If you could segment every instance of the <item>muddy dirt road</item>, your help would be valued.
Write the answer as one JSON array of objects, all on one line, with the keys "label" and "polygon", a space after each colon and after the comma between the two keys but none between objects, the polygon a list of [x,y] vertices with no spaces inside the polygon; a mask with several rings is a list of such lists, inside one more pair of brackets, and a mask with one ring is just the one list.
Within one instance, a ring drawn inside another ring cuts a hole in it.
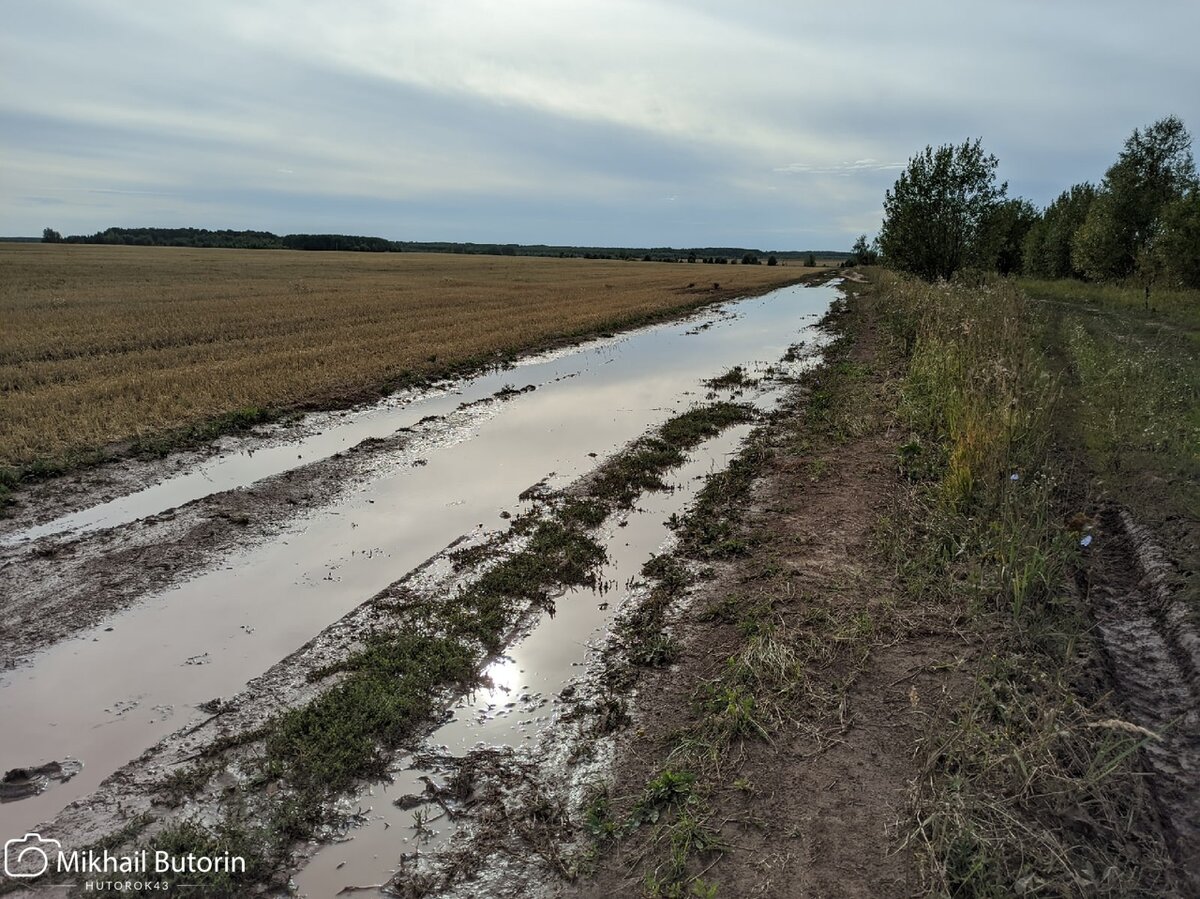
[{"label": "muddy dirt road", "polygon": [[[89,473],[71,487],[44,486],[26,515],[0,528],[0,589],[4,594],[0,715],[0,756],[5,770],[57,762],[80,768],[72,778],[48,780],[42,793],[0,805],[0,832],[18,835],[47,821],[168,734],[195,728],[254,677],[458,539],[500,532],[527,504],[521,497],[531,486],[560,487],[578,479],[643,431],[707,397],[735,395],[767,409],[779,398],[785,376],[812,362],[822,336],[812,327],[835,295],[835,287],[792,287],[727,304],[688,319],[597,341],[421,395],[398,397],[349,413],[315,415],[290,428],[270,428],[251,438],[225,441],[216,455],[192,454],[153,467],[140,463]],[[598,639],[623,587],[666,538],[660,520],[678,510],[689,493],[682,488],[612,529],[605,595],[595,595],[584,616],[551,618],[488,671],[495,686],[457,709],[470,726],[455,739],[510,742],[554,716],[547,703],[586,659],[588,641]],[[745,428],[705,445],[684,469],[682,484],[725,462]],[[398,861],[381,851],[375,866],[356,850],[351,868],[337,876],[367,883]],[[316,897],[328,887],[328,865],[322,855],[304,878]],[[704,383],[737,367],[743,374],[719,389]]]}]

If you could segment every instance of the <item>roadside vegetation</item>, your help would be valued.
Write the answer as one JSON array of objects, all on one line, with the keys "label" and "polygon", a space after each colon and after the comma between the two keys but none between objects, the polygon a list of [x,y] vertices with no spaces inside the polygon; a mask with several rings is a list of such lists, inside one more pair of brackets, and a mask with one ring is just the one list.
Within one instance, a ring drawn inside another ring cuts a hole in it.
[{"label": "roadside vegetation", "polygon": [[[1075,588],[1076,573],[1086,568],[1094,510],[1104,491],[1089,476],[1107,470],[1108,429],[1125,405],[1118,391],[1092,390],[1070,377],[1088,363],[1089,351],[1062,334],[1049,314],[1009,283],[934,287],[885,277],[879,301],[897,344],[911,348],[899,414],[910,435],[898,454],[910,488],[893,538],[898,582],[913,602],[944,602],[965,608],[991,648],[976,661],[973,687],[923,743],[919,756],[927,767],[914,792],[915,843],[934,891],[954,896],[1002,896],[1020,892],[1048,895],[1158,895],[1172,887],[1171,867],[1139,751],[1152,736],[1122,717],[1120,704],[1109,693],[1089,609]],[[1171,396],[1165,380],[1144,387],[1149,416]],[[1180,444],[1162,454],[1166,468],[1185,463]],[[1119,340],[1123,329],[1110,319],[1102,324],[1108,341]]]},{"label": "roadside vegetation", "polygon": [[1087,181],[1069,187],[1041,211],[1027,200],[1007,197],[1007,184],[996,180],[998,159],[984,151],[981,140],[928,148],[914,156],[884,200],[885,222],[873,246],[861,235],[849,263],[863,265],[881,261],[888,267],[930,280],[950,278],[962,271],[986,272],[1046,279],[1069,279],[1139,288],[1146,307],[1160,290],[1200,289],[1200,186],[1192,151],[1192,137],[1182,121],[1173,114],[1134,131],[1097,186]]},{"label": "roadside vegetation", "polygon": [[[754,883],[754,853],[802,837],[805,821],[779,817],[777,774],[789,747],[812,746],[787,776],[802,785],[810,764],[823,784],[839,777],[833,745],[866,740],[845,718],[896,653],[926,660],[920,694],[912,680],[913,713],[924,715],[903,752],[911,802],[887,845],[864,845],[867,856],[901,854],[925,894],[962,897],[1164,895],[1186,882],[1148,776],[1145,751],[1159,736],[1130,719],[1112,682],[1083,584],[1104,575],[1094,565],[1099,509],[1117,502],[1171,538],[1180,594],[1196,609],[1195,525],[1197,444],[1200,408],[1194,324],[1187,326],[1187,294],[1171,316],[1157,315],[1114,287],[1048,296],[1001,279],[935,285],[877,269],[868,292],[854,297],[837,324],[844,335],[805,383],[802,402],[759,430],[727,472],[714,474],[680,527],[680,547],[646,568],[658,585],[628,621],[625,637],[634,664],[680,663],[701,675],[686,706],[663,728],[654,723],[667,709],[655,699],[632,720],[644,729],[626,763],[645,779],[598,792],[585,815],[596,885],[633,884],[652,898],[737,895]],[[871,526],[873,552],[851,573],[806,582],[792,569],[797,535],[747,511],[778,494],[849,476],[857,445],[887,432],[894,466],[886,512]],[[872,318],[880,334],[865,365],[852,347]],[[680,626],[670,612],[695,591],[701,599]],[[728,566],[713,587],[695,577],[713,562]],[[885,808],[874,808],[868,841],[890,824]],[[903,721],[874,724],[906,734]],[[720,652],[706,669],[697,658]]]},{"label": "roadside vegetation", "polygon": [[6,487],[124,452],[159,453],[252,426],[289,410],[340,407],[429,381],[511,361],[518,353],[674,316],[712,301],[766,290],[812,273],[801,266],[730,266],[717,283],[695,277],[693,266],[599,260],[405,254],[296,254],[276,252],[13,244],[0,246],[0,409],[0,485]]}]

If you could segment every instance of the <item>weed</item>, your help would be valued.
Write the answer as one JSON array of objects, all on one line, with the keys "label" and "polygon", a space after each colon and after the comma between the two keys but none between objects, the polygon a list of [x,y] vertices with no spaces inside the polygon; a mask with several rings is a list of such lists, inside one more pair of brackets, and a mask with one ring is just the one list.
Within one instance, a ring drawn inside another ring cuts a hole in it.
[{"label": "weed", "polygon": [[721,375],[707,380],[703,383],[715,390],[745,388],[758,383],[755,379],[749,378],[741,365],[737,365]]},{"label": "weed", "polygon": [[696,777],[694,772],[666,768],[647,783],[640,798],[631,815],[631,820],[635,825],[645,823],[656,823],[665,811],[692,798]]}]

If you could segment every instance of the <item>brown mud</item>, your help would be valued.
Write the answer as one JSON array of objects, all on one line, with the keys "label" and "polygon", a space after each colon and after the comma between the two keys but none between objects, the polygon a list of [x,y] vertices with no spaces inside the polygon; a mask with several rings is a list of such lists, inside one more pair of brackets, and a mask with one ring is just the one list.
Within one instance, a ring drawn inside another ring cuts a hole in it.
[{"label": "brown mud", "polygon": [[1142,754],[1152,775],[1150,784],[1175,861],[1191,889],[1200,891],[1200,640],[1190,617],[1169,588],[1175,568],[1150,531],[1136,523],[1128,512],[1111,506],[1100,515],[1100,528],[1094,536],[1092,562],[1085,575],[1085,587],[1117,689],[1117,702],[1127,722],[1145,732]]}]

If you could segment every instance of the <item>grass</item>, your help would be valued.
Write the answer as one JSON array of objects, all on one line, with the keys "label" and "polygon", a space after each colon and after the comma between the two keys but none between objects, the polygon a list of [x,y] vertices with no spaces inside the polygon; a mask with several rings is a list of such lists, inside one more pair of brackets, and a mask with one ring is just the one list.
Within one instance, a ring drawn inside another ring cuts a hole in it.
[{"label": "grass", "polygon": [[587,492],[592,498],[627,506],[642,491],[664,489],[661,474],[683,462],[687,451],[732,425],[752,421],[756,414],[753,407],[745,404],[719,402],[693,408],[665,423],[658,433],[641,439],[610,463],[601,467],[592,478]]},{"label": "grass", "polygon": [[[1127,289],[1063,281],[1055,303],[1044,305],[1044,341],[1047,358],[1059,373],[1064,397],[1055,420],[1055,439],[1088,474],[1088,498],[1095,504],[1114,500],[1170,544],[1180,568],[1172,586],[1195,620],[1200,621],[1200,581],[1193,574],[1200,570],[1200,527],[1194,512],[1200,505],[1200,291],[1178,291],[1171,294],[1175,304],[1161,313],[1148,312],[1130,300]],[[1040,283],[1024,287],[1034,298],[1045,296]]]},{"label": "grass", "polygon": [[506,361],[523,350],[660,319],[723,297],[763,291],[813,272],[800,267],[730,266],[719,290],[692,288],[687,267],[663,263],[426,254],[303,253],[21,244],[0,244],[0,386],[0,471],[8,470],[0,484],[64,470],[122,451],[159,452],[261,421],[290,409],[342,406],[410,385]]},{"label": "grass", "polygon": [[[909,358],[902,388],[901,422],[910,430],[898,456],[912,487],[893,517],[899,528],[886,537],[901,588],[911,602],[964,608],[988,649],[975,664],[973,687],[920,746],[927,768],[915,787],[913,836],[930,890],[938,895],[997,897],[1019,892],[1054,896],[1154,895],[1165,888],[1167,861],[1137,760],[1141,735],[1104,725],[1115,716],[1106,696],[1088,693],[1097,651],[1086,612],[1070,589],[1078,565],[1078,536],[1062,523],[1082,492],[1086,494],[1091,465],[1105,465],[1093,446],[1104,428],[1088,409],[1114,409],[1116,394],[1079,393],[1061,359],[1078,351],[1059,343],[1051,314],[1010,283],[931,286],[885,276],[881,301],[894,343]],[[1064,468],[1057,440],[1065,436],[1080,448],[1085,468]],[[1117,318],[1105,317],[1111,340],[1122,339]]]},{"label": "grass", "polygon": [[720,375],[705,381],[706,385],[715,390],[727,390],[745,388],[753,385],[758,382],[747,375],[743,366],[737,365]]},{"label": "grass", "polygon": [[1181,324],[1194,332],[1200,326],[1200,290],[1153,288],[1148,299],[1143,287],[1114,284],[1097,284],[1068,279],[1054,280],[1021,279],[1021,288],[1027,295],[1038,300],[1061,302],[1080,311],[1094,311],[1141,319],[1148,322]]},{"label": "grass", "polygon": [[465,687],[475,680],[477,658],[470,648],[453,639],[401,633],[371,638],[365,647],[337,668],[349,675],[308,705],[284,714],[274,724],[266,740],[266,764],[271,776],[285,779],[302,793],[315,792],[321,796],[346,790],[360,778],[384,776],[389,752],[432,715],[441,692],[452,687]]}]

